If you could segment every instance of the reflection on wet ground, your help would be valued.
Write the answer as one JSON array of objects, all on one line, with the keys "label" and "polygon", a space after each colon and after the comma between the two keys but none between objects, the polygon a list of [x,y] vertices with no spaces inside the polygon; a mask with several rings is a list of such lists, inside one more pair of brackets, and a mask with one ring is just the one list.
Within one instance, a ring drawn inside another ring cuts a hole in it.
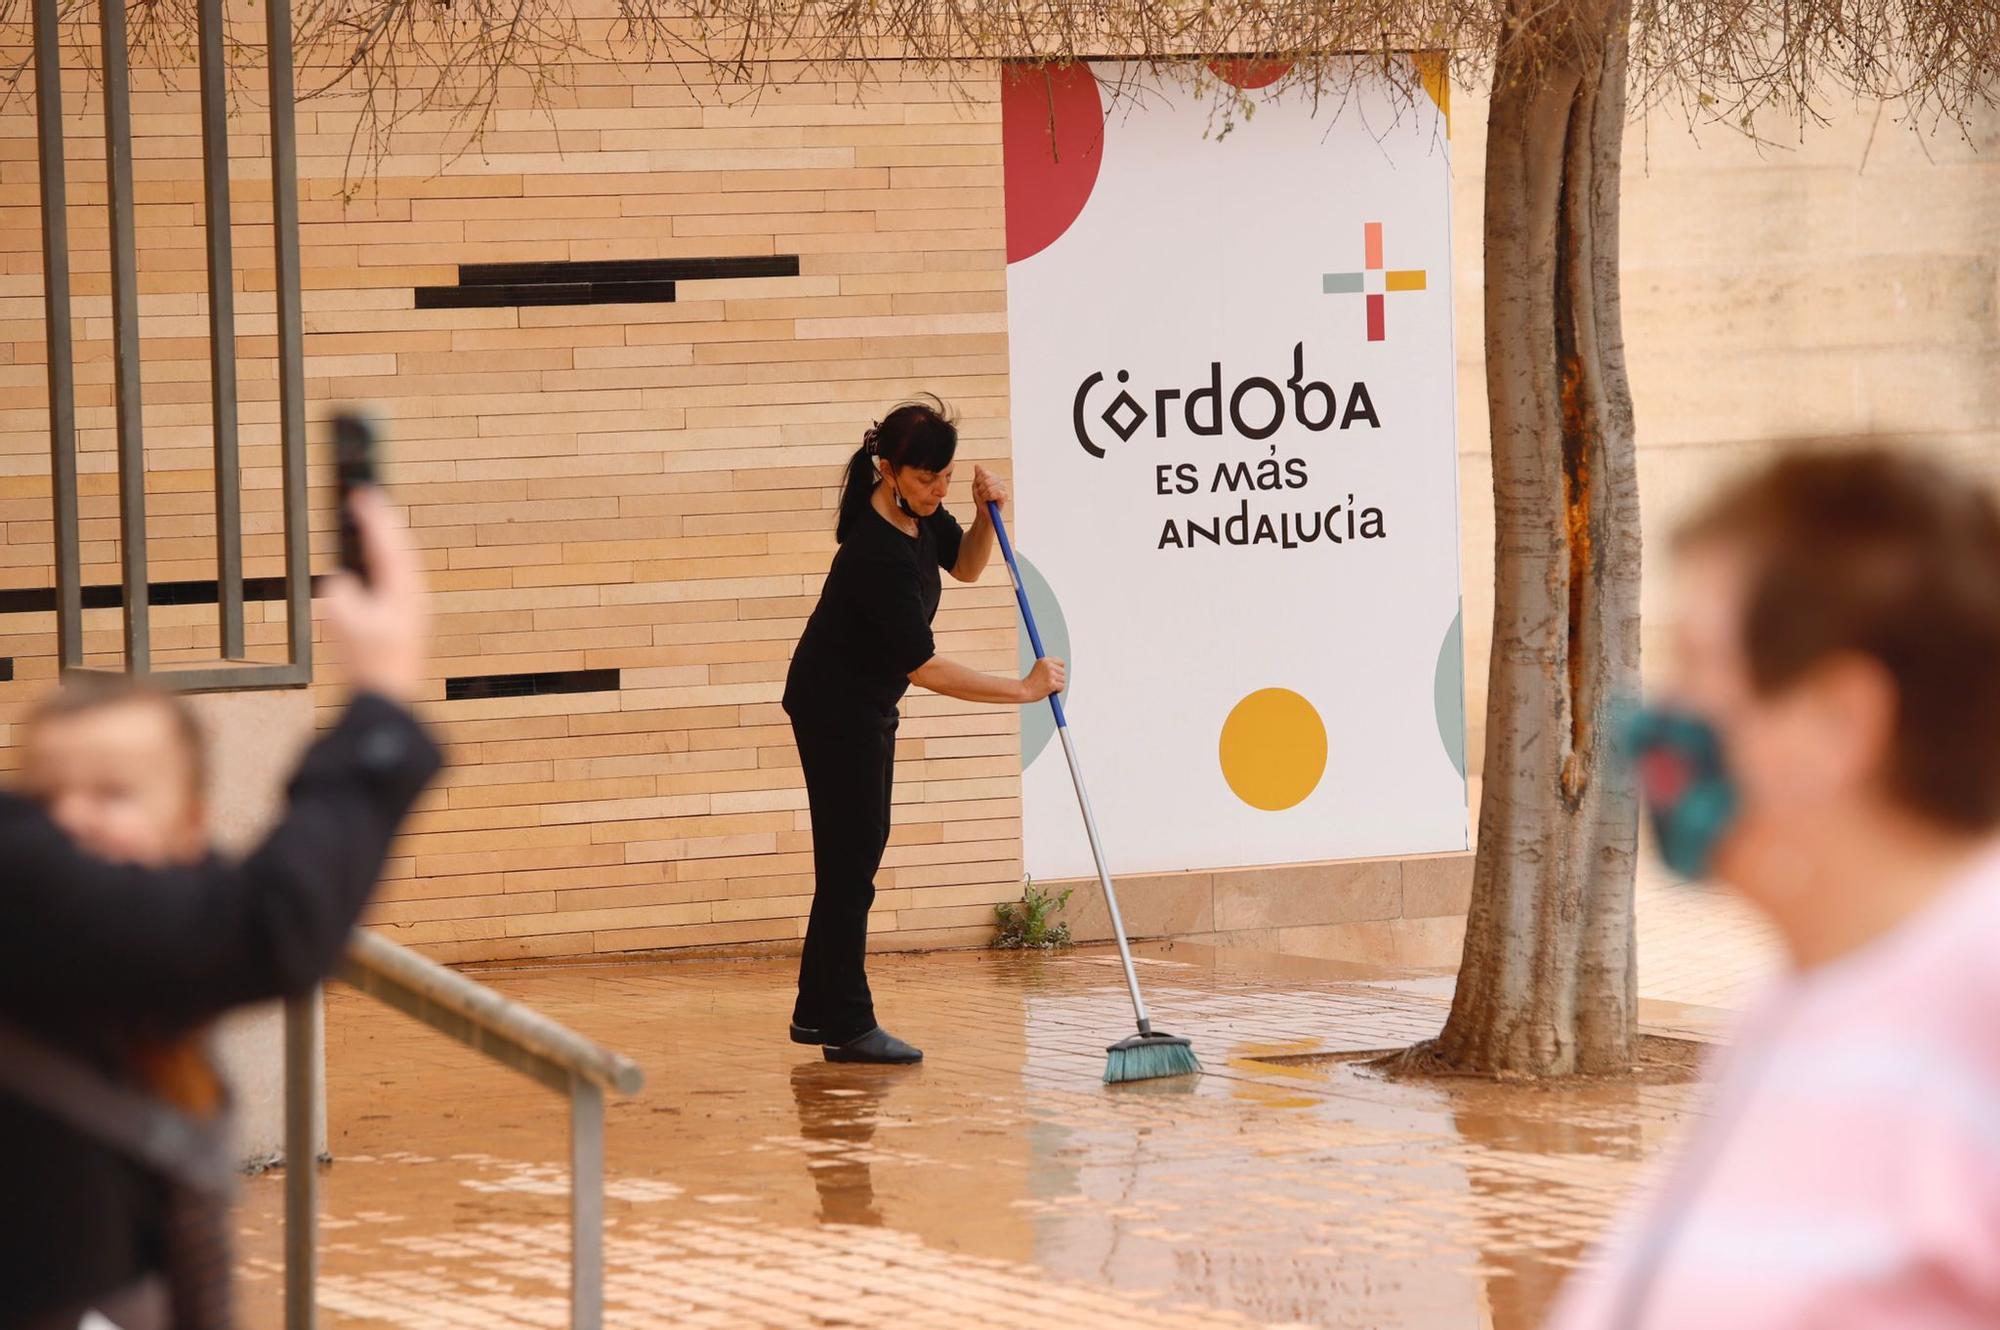
[{"label": "reflection on wet ground", "polygon": [[901,1069],[837,1064],[822,1061],[801,1063],[791,1068],[790,1081],[798,1115],[800,1139],[816,1154],[806,1164],[818,1194],[820,1222],[880,1226],[885,1222],[874,1200],[872,1161],[867,1150],[873,1140],[883,1102],[896,1080],[908,1074]]},{"label": "reflection on wet ground", "polygon": [[[704,960],[487,975],[498,987],[642,1062],[649,1087],[609,1111],[609,1324],[624,1326],[1321,1326],[1528,1329],[1693,1101],[1690,1085],[1594,1085],[1556,1090],[1470,1081],[1394,1084],[1353,1065],[1295,1056],[1387,1047],[1433,1034],[1443,1017],[1449,982],[1272,956],[1161,946],[1143,950],[1160,1025],[1192,1036],[1208,1072],[1198,1080],[1101,1087],[1104,1043],[1127,1032],[1130,1016],[1113,958],[1105,953],[885,955],[870,963],[881,1010],[930,1059],[917,1069],[838,1066],[784,1040],[793,962]],[[565,1102],[386,1009],[337,990],[328,1008],[329,1112],[336,1163],[324,1175],[322,1322],[327,1325],[520,1327],[566,1325]],[[243,1209],[246,1325],[277,1324],[280,1179],[252,1180]]]}]

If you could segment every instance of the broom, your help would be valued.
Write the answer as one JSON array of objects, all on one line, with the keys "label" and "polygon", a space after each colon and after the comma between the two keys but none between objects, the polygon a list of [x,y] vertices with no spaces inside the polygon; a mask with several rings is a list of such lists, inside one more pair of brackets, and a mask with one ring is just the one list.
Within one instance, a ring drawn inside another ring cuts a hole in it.
[{"label": "broom", "polygon": [[[1137,1022],[1137,1034],[1110,1045],[1103,1082],[1111,1084],[1193,1074],[1202,1070],[1188,1039],[1153,1030],[1142,996],[1116,897],[1059,693],[1048,697],[1073,782],[1110,919]],[[1016,597],[1037,661],[1045,654],[1015,554],[997,503],[988,503],[988,511],[1011,577]]]}]

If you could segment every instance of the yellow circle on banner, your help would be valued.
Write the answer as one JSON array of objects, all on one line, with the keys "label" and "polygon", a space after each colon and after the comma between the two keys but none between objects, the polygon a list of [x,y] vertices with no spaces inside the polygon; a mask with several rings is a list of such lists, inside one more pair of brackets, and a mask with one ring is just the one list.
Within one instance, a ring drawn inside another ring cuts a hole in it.
[{"label": "yellow circle on banner", "polygon": [[1328,743],[1324,723],[1313,705],[1295,691],[1269,687],[1246,696],[1233,708],[1222,727],[1218,754],[1225,779],[1235,794],[1247,804],[1270,812],[1292,807],[1312,794],[1325,770]]}]

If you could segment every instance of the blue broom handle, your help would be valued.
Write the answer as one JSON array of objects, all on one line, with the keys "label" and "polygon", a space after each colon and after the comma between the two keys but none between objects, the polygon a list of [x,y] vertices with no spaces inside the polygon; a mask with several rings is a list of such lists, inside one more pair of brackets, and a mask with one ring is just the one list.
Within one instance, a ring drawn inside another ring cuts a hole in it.
[{"label": "blue broom handle", "polygon": [[[1150,1018],[1141,993],[1117,897],[1099,835],[1059,693],[1048,696],[1077,797],[1090,848],[1104,895],[1125,979],[1140,1034],[1153,1034]],[[1011,576],[1017,600],[1037,661],[1046,656],[1012,545],[997,502],[989,501],[987,508]]]},{"label": "blue broom handle", "polygon": [[[1046,655],[1013,547],[1002,518],[999,503],[989,501],[987,508],[1009,571],[1018,605],[1024,621],[1036,661],[1043,659]],[[1049,697],[1057,728],[1066,728],[1066,718],[1059,693],[1052,693]]]}]

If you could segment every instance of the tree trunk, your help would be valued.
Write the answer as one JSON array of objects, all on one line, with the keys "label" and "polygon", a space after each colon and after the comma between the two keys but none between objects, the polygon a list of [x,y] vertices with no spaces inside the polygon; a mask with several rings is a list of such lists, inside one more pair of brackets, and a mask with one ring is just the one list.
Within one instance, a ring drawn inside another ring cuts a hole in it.
[{"label": "tree trunk", "polygon": [[1636,1005],[1633,912],[1637,804],[1630,780],[1613,758],[1612,706],[1638,690],[1640,539],[1633,424],[1619,313],[1617,231],[1629,0],[1586,0],[1550,9],[1515,0],[1496,67],[1489,123],[1485,201],[1485,339],[1496,518],[1496,601],[1478,850],[1464,955],[1451,1015],[1430,1054],[1453,1069],[1554,1076],[1624,1069],[1632,1062]]}]

